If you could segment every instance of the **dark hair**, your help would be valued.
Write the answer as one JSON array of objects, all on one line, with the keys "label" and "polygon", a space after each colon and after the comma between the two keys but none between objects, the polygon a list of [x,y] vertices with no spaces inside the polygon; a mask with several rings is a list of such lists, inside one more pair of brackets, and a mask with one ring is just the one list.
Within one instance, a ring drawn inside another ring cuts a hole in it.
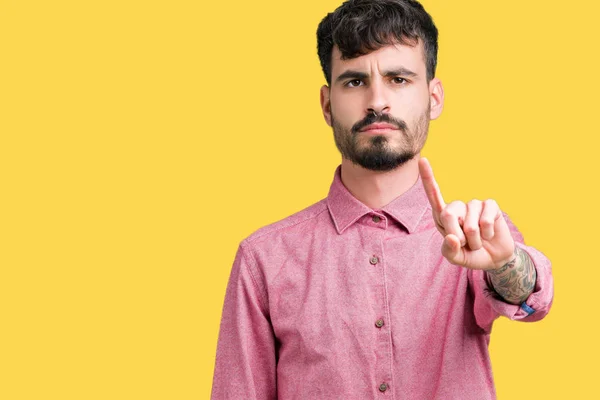
[{"label": "dark hair", "polygon": [[328,13],[319,24],[317,31],[317,49],[320,61],[327,83],[331,85],[331,61],[334,44],[340,49],[342,59],[349,59],[361,56],[395,42],[407,45],[416,45],[419,39],[423,41],[428,82],[434,78],[437,62],[438,40],[438,31],[431,17],[419,2],[412,0],[347,0],[332,13]]}]

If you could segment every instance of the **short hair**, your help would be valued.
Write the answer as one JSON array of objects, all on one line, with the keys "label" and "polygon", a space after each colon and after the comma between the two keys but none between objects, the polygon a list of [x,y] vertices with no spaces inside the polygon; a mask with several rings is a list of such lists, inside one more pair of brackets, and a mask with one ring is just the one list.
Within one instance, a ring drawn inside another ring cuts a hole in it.
[{"label": "short hair", "polygon": [[397,43],[414,46],[418,44],[419,38],[423,42],[427,74],[427,82],[434,78],[437,63],[438,39],[438,31],[431,17],[419,2],[414,0],[347,0],[332,13],[328,13],[319,24],[317,31],[317,50],[323,72],[328,85],[331,85],[331,64],[334,45],[340,50],[342,59],[352,59],[369,53],[387,45]]}]

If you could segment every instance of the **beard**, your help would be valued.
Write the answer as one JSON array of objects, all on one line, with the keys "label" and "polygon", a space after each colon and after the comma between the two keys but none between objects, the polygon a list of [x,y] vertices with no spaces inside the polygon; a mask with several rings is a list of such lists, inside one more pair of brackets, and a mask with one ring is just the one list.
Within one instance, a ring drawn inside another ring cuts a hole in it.
[{"label": "beard", "polygon": [[[410,127],[403,121],[388,114],[368,115],[349,129],[336,122],[332,111],[331,115],[333,132],[336,146],[344,158],[369,170],[378,171],[390,171],[413,159],[423,148],[427,135],[429,124],[430,103],[427,108],[416,120],[415,124]],[[360,140],[362,135],[359,131],[368,125],[379,122],[393,124],[398,130],[391,135],[401,135],[400,144],[395,147],[391,145],[392,137],[388,135],[375,135],[363,138],[365,140]],[[367,144],[360,144],[366,140]]]}]

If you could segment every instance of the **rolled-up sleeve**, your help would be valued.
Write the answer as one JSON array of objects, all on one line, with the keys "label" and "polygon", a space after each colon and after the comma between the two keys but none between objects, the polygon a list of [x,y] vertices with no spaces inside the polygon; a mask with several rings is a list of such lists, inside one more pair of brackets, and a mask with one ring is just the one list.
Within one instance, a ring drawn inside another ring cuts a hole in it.
[{"label": "rolled-up sleeve", "polygon": [[531,259],[536,269],[536,282],[534,290],[526,300],[520,305],[511,304],[503,300],[494,290],[490,278],[486,272],[481,270],[469,270],[469,282],[471,286],[474,300],[474,311],[477,324],[487,332],[490,332],[493,321],[501,315],[513,320],[532,322],[540,320],[548,314],[553,301],[553,279],[551,271],[551,262],[542,252],[532,247],[525,245],[522,235],[506,214],[503,214],[517,246],[525,251]]},{"label": "rolled-up sleeve", "polygon": [[265,285],[260,281],[255,260],[243,240],[238,247],[226,290],[218,340],[211,396],[211,400],[234,399],[276,399],[276,360],[275,339],[269,317],[266,296]]}]

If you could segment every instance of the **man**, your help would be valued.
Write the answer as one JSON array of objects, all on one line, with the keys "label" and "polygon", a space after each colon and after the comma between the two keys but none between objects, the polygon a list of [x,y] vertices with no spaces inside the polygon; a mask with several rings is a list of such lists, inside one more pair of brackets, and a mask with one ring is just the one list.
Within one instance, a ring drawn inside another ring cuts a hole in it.
[{"label": "man", "polygon": [[524,244],[522,235],[493,200],[445,203],[427,160],[419,157],[427,135],[429,122],[441,114],[445,97],[441,81],[435,77],[437,50],[437,29],[421,4],[410,0],[349,0],[324,18],[317,29],[318,52],[327,83],[321,90],[321,105],[326,122],[332,127],[336,144],[342,155],[327,198],[291,216],[258,230],[240,243],[226,292],[219,337],[212,392],[212,399],[441,399],[480,400],[496,398],[487,346],[493,321],[501,315],[520,321],[536,321],[547,315],[553,299],[553,285],[549,260],[537,250]]}]

